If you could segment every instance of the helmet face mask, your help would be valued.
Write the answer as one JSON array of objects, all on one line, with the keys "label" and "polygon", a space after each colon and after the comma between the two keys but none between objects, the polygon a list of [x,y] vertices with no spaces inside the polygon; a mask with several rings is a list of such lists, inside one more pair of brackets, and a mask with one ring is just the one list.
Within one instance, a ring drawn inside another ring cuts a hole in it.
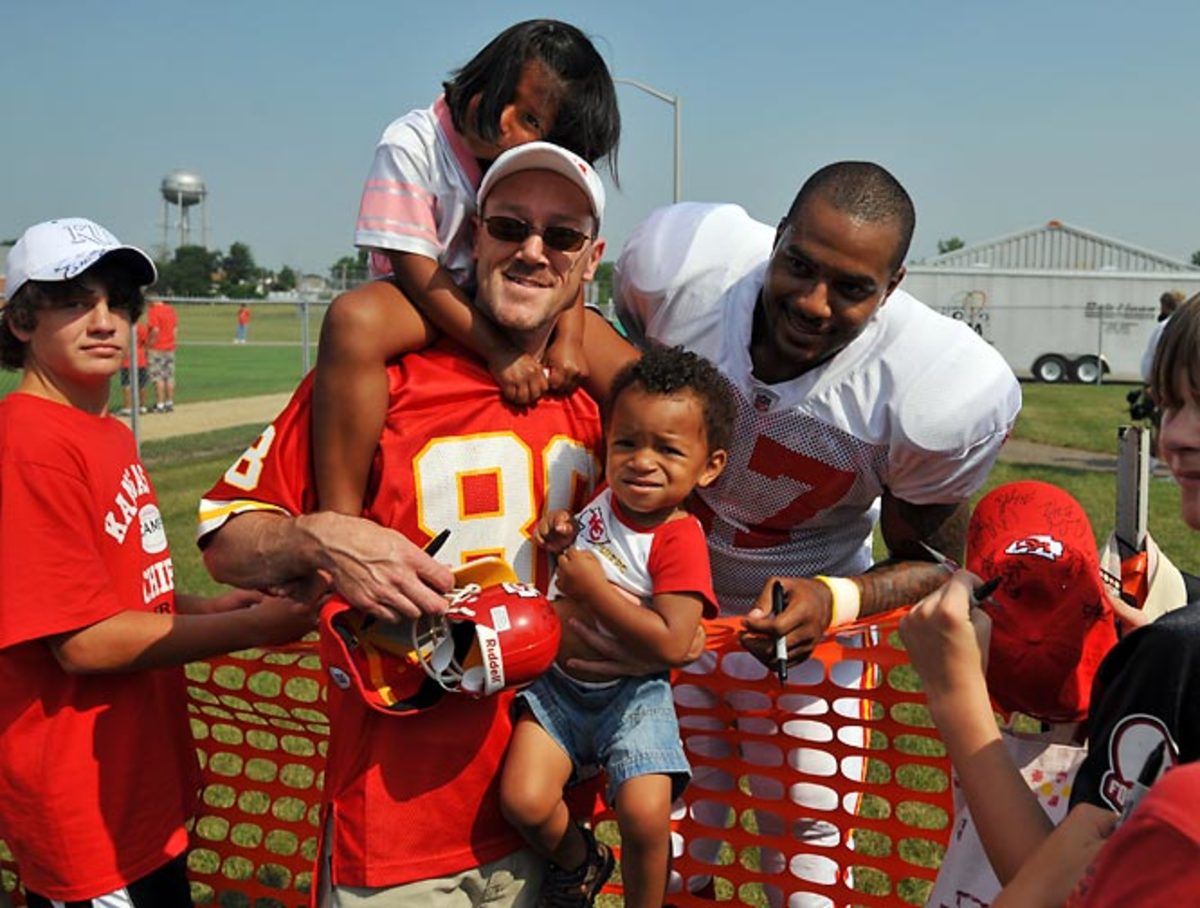
[{"label": "helmet face mask", "polygon": [[451,606],[443,616],[424,615],[412,623],[412,649],[426,675],[447,691],[478,697],[525,686],[549,667],[556,655],[561,629],[552,607],[538,589],[513,580],[486,587],[470,582],[448,594]]},{"label": "helmet face mask", "polygon": [[375,621],[336,597],[322,609],[322,656],[334,684],[342,690],[355,689],[370,708],[392,715],[404,715],[435,706],[448,692],[478,698],[525,686],[550,667],[557,654],[562,629],[551,604],[536,588],[519,582],[507,564],[493,557],[468,563],[455,570],[456,588],[448,594],[449,608],[443,615],[426,615],[393,623]]}]

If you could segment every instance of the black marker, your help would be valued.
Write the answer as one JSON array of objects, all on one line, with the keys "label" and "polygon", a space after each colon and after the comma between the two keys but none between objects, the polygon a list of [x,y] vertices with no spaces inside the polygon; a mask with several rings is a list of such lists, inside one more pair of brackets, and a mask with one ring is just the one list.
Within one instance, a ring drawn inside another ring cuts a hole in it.
[{"label": "black marker", "polygon": [[[786,636],[777,636],[775,644],[776,670],[781,685],[786,684],[788,675],[788,657]],[[772,588],[772,614],[778,617],[785,609],[786,599],[782,583],[776,579]]]},{"label": "black marker", "polygon": [[[1001,581],[999,577],[993,577],[983,582],[971,592],[970,602],[972,606],[978,606],[985,602],[999,588]],[[958,563],[923,541],[919,541],[920,545],[928,552],[943,569],[952,574],[962,569]]]},{"label": "black marker", "polygon": [[1146,759],[1135,783],[1126,794],[1118,824],[1124,823],[1133,812],[1140,801],[1146,794],[1157,779],[1161,770],[1165,754],[1166,740],[1164,739],[1150,751]]},{"label": "black marker", "polygon": [[972,604],[981,604],[989,599],[989,598],[999,587],[1002,580],[998,577],[994,577],[985,581],[978,587],[972,591]]},{"label": "black marker", "polygon": [[449,528],[444,528],[425,545],[424,550],[428,555],[432,556],[437,553],[447,540],[450,534]]}]

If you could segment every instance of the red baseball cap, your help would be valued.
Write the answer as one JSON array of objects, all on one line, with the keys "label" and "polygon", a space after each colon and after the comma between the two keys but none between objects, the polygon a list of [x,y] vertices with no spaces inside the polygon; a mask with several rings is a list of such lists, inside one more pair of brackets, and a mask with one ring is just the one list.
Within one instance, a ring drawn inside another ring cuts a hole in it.
[{"label": "red baseball cap", "polygon": [[1064,490],[1041,481],[1020,481],[999,486],[981,498],[972,515],[967,534],[967,569],[984,579],[1001,578],[987,609],[993,623],[987,673],[989,691],[995,704],[1006,712],[1017,711],[1050,722],[1080,721],[1086,717],[1093,677],[1101,661],[1117,640],[1115,619],[1102,582],[1094,533],[1084,508]]}]

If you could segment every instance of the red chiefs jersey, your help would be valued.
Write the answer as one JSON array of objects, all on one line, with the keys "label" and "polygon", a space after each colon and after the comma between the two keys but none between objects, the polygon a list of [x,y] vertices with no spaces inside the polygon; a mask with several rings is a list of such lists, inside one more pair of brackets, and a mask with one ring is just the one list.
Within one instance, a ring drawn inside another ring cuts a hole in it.
[{"label": "red chiefs jersey", "polygon": [[[371,475],[366,516],[423,544],[445,527],[452,531],[438,558],[453,564],[488,555],[504,556],[521,578],[546,589],[550,569],[546,558],[529,538],[540,516],[549,509],[577,510],[588,498],[599,473],[600,420],[597,405],[582,391],[565,398],[543,397],[536,406],[519,411],[502,401],[496,384],[479,361],[444,340],[428,350],[406,356],[389,367],[389,409]],[[381,887],[447,875],[494,860],[523,846],[522,840],[500,815],[498,792],[499,771],[511,732],[510,693],[477,700],[452,695],[428,712],[406,717],[389,717],[371,710],[354,693],[328,686],[332,734],[324,790],[334,814],[333,879],[338,885]],[[203,537],[239,511],[269,508],[295,515],[312,509],[316,501],[310,450],[311,376],[304,381],[284,411],[201,501],[199,534]]]},{"label": "red chiefs jersey", "polygon": [[183,669],[174,668],[91,675],[67,674],[44,638],[83,628],[124,611],[173,612],[173,567],[154,491],[137,456],[133,434],[115,418],[97,416],[42,398],[15,392],[0,402],[0,692],[0,836],[11,846],[25,886],[54,900],[80,901],[114,891],[158,868],[187,847],[186,819],[192,814],[200,771],[188,725]]}]

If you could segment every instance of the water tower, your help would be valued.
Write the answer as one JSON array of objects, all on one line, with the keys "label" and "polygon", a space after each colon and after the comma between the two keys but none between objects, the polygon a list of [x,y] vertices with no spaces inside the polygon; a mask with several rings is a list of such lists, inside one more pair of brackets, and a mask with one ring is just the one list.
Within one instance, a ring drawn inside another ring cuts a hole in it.
[{"label": "water tower", "polygon": [[173,171],[163,178],[160,189],[164,202],[163,233],[163,250],[169,249],[168,236],[171,230],[171,221],[170,214],[171,206],[177,207],[178,247],[191,244],[191,226],[189,214],[189,207],[199,205],[201,216],[201,245],[207,248],[208,242],[208,234],[206,204],[207,191],[203,179],[196,173],[182,169]]}]

